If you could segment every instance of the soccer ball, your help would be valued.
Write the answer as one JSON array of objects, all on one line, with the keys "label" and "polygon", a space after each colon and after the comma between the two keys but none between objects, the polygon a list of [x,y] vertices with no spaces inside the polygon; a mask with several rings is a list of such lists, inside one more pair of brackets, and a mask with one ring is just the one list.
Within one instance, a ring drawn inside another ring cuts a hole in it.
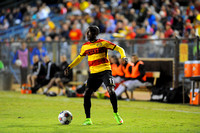
[{"label": "soccer ball", "polygon": [[58,120],[59,120],[61,124],[66,124],[66,125],[70,124],[73,118],[72,114],[70,114],[72,113],[66,110],[64,111],[62,111],[58,116]]},{"label": "soccer ball", "polygon": [[19,60],[16,60],[15,64],[18,66],[21,66],[22,64],[21,60],[17,59]]}]

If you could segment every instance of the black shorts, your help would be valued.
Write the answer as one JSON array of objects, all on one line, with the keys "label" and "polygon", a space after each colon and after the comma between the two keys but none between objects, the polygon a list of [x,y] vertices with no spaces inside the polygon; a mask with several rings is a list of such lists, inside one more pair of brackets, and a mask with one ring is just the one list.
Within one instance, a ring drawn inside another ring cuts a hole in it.
[{"label": "black shorts", "polygon": [[107,86],[105,87],[110,86],[114,86],[114,82],[111,70],[107,70],[105,71],[93,74],[89,74],[89,77],[87,83],[88,88],[93,90],[94,92],[97,91],[100,86],[101,86],[102,82],[105,82],[103,83]]}]

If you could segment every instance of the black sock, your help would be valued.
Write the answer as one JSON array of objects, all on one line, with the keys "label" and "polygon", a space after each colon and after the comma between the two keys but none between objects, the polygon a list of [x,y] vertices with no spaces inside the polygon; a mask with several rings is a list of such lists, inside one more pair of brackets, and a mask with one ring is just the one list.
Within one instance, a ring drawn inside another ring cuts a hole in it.
[{"label": "black sock", "polygon": [[117,113],[118,111],[117,98],[115,92],[111,92],[110,94],[109,92],[110,98],[110,99],[113,109],[114,113]]}]

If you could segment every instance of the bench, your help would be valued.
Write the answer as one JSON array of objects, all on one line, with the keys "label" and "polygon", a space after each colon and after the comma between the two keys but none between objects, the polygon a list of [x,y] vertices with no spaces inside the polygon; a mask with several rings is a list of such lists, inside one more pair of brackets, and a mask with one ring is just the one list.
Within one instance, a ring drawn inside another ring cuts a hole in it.
[{"label": "bench", "polygon": [[[160,79],[160,72],[158,71],[147,71],[145,74],[147,78],[153,78],[153,83],[147,82],[149,81],[145,82],[147,84],[144,86],[139,86],[135,88],[137,89],[148,89],[150,87],[156,86],[157,80],[159,77]],[[125,93],[128,99],[132,99],[133,99],[133,92],[135,89],[131,91],[131,97],[129,98],[129,96],[127,92],[127,91],[126,89]]]}]

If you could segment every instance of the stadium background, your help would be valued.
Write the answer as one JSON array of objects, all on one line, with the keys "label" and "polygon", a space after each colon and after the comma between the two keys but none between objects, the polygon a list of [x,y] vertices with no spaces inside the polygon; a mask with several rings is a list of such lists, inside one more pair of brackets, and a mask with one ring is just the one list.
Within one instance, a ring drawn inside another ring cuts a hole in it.
[{"label": "stadium background", "polygon": [[[6,0],[0,2],[0,63],[3,62],[4,68],[0,73],[0,132],[65,132],[179,132],[200,132],[200,127],[199,123],[200,113],[199,106],[190,106],[187,104],[170,104],[145,101],[149,100],[150,96],[149,92],[133,92],[137,101],[132,101],[118,100],[120,114],[124,120],[124,125],[118,126],[111,118],[111,109],[109,100],[101,99],[92,99],[92,118],[95,124],[89,127],[80,126],[85,118],[82,106],[83,102],[83,98],[69,98],[65,96],[53,97],[47,97],[43,95],[29,95],[20,93],[20,69],[13,63],[13,59],[22,42],[26,42],[29,53],[29,73],[31,70],[31,61],[30,57],[33,50],[40,41],[43,45],[54,63],[60,65],[60,55],[67,55],[67,62],[71,62],[78,54],[83,43],[86,42],[85,31],[89,25],[97,25],[101,31],[99,38],[106,39],[124,48],[128,59],[134,53],[138,55],[140,59],[144,60],[147,70],[160,71],[162,76],[157,80],[158,88],[164,85],[175,88],[181,86],[184,75],[184,62],[190,60],[196,60],[200,59],[199,46],[200,24],[200,0]],[[87,59],[85,58],[80,64],[73,69],[74,73],[74,81],[79,81],[83,82],[87,79],[88,69]],[[69,126],[63,126],[58,122],[57,117],[62,110],[68,110],[72,113],[74,118],[72,122]],[[190,87],[190,80],[186,79],[184,84],[189,93]],[[118,56],[117,52],[109,52],[109,56],[115,54]],[[165,65],[164,61],[170,61]],[[6,90],[12,89],[12,91],[1,91]],[[75,32],[71,29],[76,28]]]},{"label": "stadium background", "polygon": [[[0,25],[1,45],[0,49],[1,51],[0,58],[3,62],[5,66],[14,76],[14,83],[20,83],[19,69],[12,62],[15,52],[19,48],[22,41],[26,41],[29,51],[29,56],[31,53],[33,48],[36,47],[38,41],[42,41],[43,45],[46,49],[53,62],[59,64],[59,56],[63,54],[67,56],[69,62],[75,58],[79,52],[82,44],[86,41],[85,35],[86,27],[93,24],[98,25],[101,32],[98,38],[103,38],[111,41],[123,47],[125,50],[128,57],[135,53],[141,58],[173,58],[175,66],[173,76],[174,83],[173,87],[178,85],[183,76],[183,65],[184,61],[196,59],[198,58],[197,49],[198,38],[197,38],[199,26],[199,1],[195,0],[191,1],[181,0],[165,0],[161,1],[157,0],[132,0],[124,1],[116,0],[94,1],[77,1],[79,0],[71,1],[66,0],[60,1],[25,1],[27,0],[17,1],[8,0],[0,4],[3,8],[1,10]],[[70,36],[70,32],[75,24],[76,29],[81,31],[82,36],[77,38],[77,37]],[[83,61],[75,70],[87,70],[87,61]],[[167,25],[171,26],[170,31],[166,29]],[[81,79],[73,79],[84,81],[85,78]],[[114,52],[109,55],[115,54]]]}]

